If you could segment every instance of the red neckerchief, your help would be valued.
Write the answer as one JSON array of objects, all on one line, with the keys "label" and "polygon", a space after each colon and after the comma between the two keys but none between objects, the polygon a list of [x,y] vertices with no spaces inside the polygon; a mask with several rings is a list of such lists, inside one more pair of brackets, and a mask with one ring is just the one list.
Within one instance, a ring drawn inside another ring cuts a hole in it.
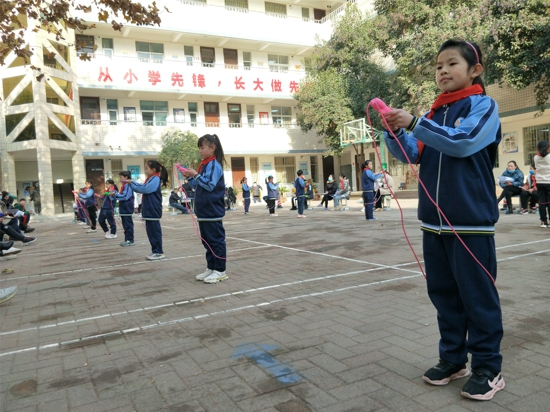
[{"label": "red neckerchief", "polygon": [[146,184],[148,180],[155,176],[159,177],[160,179],[160,177],[159,173],[155,173],[147,177],[146,181],[145,179],[144,185]]},{"label": "red neckerchief", "polygon": [[343,181],[342,179],[340,186],[340,187],[343,191],[345,184],[344,179]]},{"label": "red neckerchief", "polygon": [[124,190],[125,184],[124,182],[121,182],[120,192],[118,192],[122,194]]},{"label": "red neckerchief", "polygon": [[203,159],[197,171],[197,173],[201,173],[200,172],[203,166],[207,164],[211,161],[216,159],[216,157],[214,156],[212,156],[205,159]]},{"label": "red neckerchief", "polygon": [[[454,103],[467,97],[472,95],[483,94],[483,88],[479,84],[475,84],[464,89],[449,93],[443,93],[438,96],[435,101],[432,105],[430,110],[426,117],[427,119],[431,119],[435,113],[436,110],[446,105]],[[420,160],[422,152],[425,146],[423,142],[417,140],[418,154],[416,165]]]}]

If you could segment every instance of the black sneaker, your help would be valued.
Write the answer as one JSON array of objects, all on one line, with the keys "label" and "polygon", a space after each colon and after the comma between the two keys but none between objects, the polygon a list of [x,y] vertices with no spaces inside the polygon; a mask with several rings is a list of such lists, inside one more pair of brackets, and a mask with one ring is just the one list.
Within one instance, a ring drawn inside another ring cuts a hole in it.
[{"label": "black sneaker", "polygon": [[478,400],[489,400],[493,398],[496,392],[500,391],[505,387],[505,383],[500,373],[495,374],[485,369],[474,369],[470,378],[462,389],[461,395],[468,398]]},{"label": "black sneaker", "polygon": [[430,384],[439,386],[446,385],[452,380],[466,377],[470,375],[470,371],[466,364],[458,365],[447,362],[440,359],[439,363],[435,366],[428,370],[423,376],[423,380]]},{"label": "black sneaker", "polygon": [[28,246],[29,245],[35,241],[36,241],[36,238],[34,237],[24,237],[26,238],[22,241],[24,245]]}]

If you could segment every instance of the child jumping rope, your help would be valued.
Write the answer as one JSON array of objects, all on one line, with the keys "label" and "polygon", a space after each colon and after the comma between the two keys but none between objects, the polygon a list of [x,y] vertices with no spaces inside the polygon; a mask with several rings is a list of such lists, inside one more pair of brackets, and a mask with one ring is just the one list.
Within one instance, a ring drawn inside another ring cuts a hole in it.
[{"label": "child jumping rope", "polygon": [[[118,190],[112,179],[108,179],[106,182],[106,188],[104,193],[101,198],[103,200],[98,221],[105,234],[105,238],[110,239],[117,238],[116,230],[117,232],[116,224],[114,218],[114,210],[116,206],[116,200],[115,196]],[[106,220],[110,226],[107,228]]]},{"label": "child jumping rope", "polygon": [[135,245],[134,240],[134,226],[133,222],[134,204],[134,198],[131,186],[123,182],[131,179],[131,173],[128,171],[121,171],[119,174],[122,185],[119,192],[115,196],[119,203],[119,213],[122,223],[125,238],[124,242],[120,243],[120,246],[126,247]]},{"label": "child jumping rope", "polygon": [[[392,110],[382,115],[392,133],[386,132],[386,142],[391,153],[402,162],[408,162],[393,134],[399,140],[411,162],[421,163],[420,178],[426,187],[427,193],[419,187],[418,217],[422,222],[424,255],[428,294],[436,309],[440,334],[439,351],[440,362],[424,374],[423,379],[432,385],[446,385],[451,380],[471,376],[460,391],[463,396],[478,400],[489,400],[505,386],[501,371],[502,357],[500,353],[500,345],[503,334],[502,316],[498,292],[494,283],[497,273],[494,228],[499,216],[495,195],[495,183],[493,173],[501,131],[497,103],[487,96],[480,76],[483,71],[481,51],[475,43],[455,40],[448,40],[442,44],[437,54],[435,79],[441,93],[425,117],[418,118],[401,109]],[[441,214],[444,214],[460,238],[455,235]],[[472,374],[467,365],[468,351],[471,355]],[[460,242],[461,238],[469,251]],[[428,196],[439,206],[434,205]]]},{"label": "child jumping rope", "polygon": [[244,204],[245,214],[249,214],[250,200],[250,192],[251,188],[248,186],[246,177],[243,177],[241,181],[242,187]]},{"label": "child jumping rope", "polygon": [[372,173],[373,164],[371,160],[366,160],[362,166],[363,171],[362,176],[362,181],[363,201],[365,212],[365,216],[367,221],[372,221],[377,219],[373,216],[374,202],[374,183],[381,175],[380,173],[376,174]]},{"label": "child jumping rope", "polygon": [[96,233],[97,213],[96,215],[97,207],[94,190],[93,187],[93,183],[90,181],[86,181],[85,184],[84,193],[78,193],[78,196],[81,201],[84,201],[84,206],[90,221],[90,229],[86,233]]},{"label": "child jumping rope", "polygon": [[226,252],[225,231],[222,220],[225,215],[225,207],[224,202],[225,186],[223,170],[224,154],[221,143],[217,135],[206,134],[198,139],[199,154],[203,159],[197,171],[193,169],[185,169],[182,173],[189,178],[189,183],[195,190],[195,213],[199,226],[201,239],[206,251],[207,270],[196,276],[197,280],[207,283],[216,283],[228,279],[226,272]]},{"label": "child jumping rope", "polygon": [[146,161],[144,170],[147,177],[143,184],[134,182],[130,179],[124,179],[123,183],[127,183],[134,192],[142,193],[142,209],[141,214],[144,221],[148,238],[153,252],[147,256],[147,260],[159,260],[165,258],[162,245],[162,232],[160,222],[162,215],[162,199],[161,186],[166,187],[168,180],[168,176],[166,168],[157,161],[153,160]]}]

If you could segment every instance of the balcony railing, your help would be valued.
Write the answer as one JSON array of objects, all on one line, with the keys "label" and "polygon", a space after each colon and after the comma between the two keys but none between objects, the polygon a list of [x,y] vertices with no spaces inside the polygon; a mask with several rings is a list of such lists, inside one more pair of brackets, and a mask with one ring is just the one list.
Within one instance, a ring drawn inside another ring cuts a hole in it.
[{"label": "balcony railing", "polygon": [[246,122],[242,123],[228,122],[182,122],[160,121],[146,121],[138,120],[134,121],[114,120],[81,119],[81,124],[88,126],[115,126],[121,128],[135,127],[144,126],[148,128],[151,127],[159,127],[164,128],[168,127],[185,129],[190,128],[199,128],[203,127],[214,128],[241,128],[245,127],[252,128],[272,128],[279,129],[296,130],[300,129],[300,125],[289,123],[273,123],[265,124]]}]

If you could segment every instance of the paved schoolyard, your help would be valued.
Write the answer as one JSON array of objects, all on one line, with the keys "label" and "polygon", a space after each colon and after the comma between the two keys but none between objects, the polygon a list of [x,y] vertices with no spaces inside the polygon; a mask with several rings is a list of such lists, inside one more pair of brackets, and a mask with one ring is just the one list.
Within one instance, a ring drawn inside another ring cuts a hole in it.
[{"label": "paved schoolyard", "polygon": [[[497,230],[499,269],[497,283],[502,302],[505,327],[503,344],[505,389],[490,402],[480,403],[460,397],[460,389],[465,380],[455,381],[445,387],[433,387],[422,382],[422,373],[437,362],[438,335],[435,312],[425,292],[425,281],[404,238],[396,202],[391,212],[377,212],[378,221],[366,222],[358,204],[352,200],[350,211],[338,212],[307,211],[308,219],[298,219],[287,203],[277,218],[269,218],[263,206],[253,205],[251,214],[245,217],[241,208],[226,215],[229,280],[212,286],[193,280],[205,268],[204,250],[193,229],[191,216],[165,214],[162,221],[166,260],[151,263],[143,259],[150,250],[141,221],[135,219],[137,246],[128,248],[117,246],[123,239],[106,240],[100,233],[90,235],[66,218],[43,219],[35,224],[38,241],[22,250],[16,259],[1,259],[2,268],[13,268],[16,273],[0,276],[1,286],[19,285],[20,291],[12,300],[0,306],[0,411],[265,411],[294,412],[317,411],[548,411],[550,403],[550,229],[540,229],[537,215],[502,215]],[[406,231],[421,260],[422,256],[415,200],[403,200]]]}]

